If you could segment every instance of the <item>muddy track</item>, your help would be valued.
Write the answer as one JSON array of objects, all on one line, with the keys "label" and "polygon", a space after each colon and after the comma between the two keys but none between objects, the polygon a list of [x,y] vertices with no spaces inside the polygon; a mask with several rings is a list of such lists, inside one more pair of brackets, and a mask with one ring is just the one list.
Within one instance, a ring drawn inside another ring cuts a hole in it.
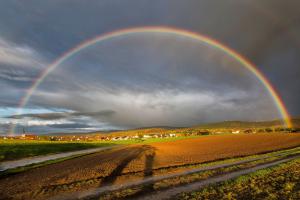
[{"label": "muddy track", "polygon": [[233,179],[239,177],[239,176],[248,174],[259,170],[278,165],[279,164],[290,161],[297,158],[300,158],[300,155],[296,155],[298,156],[295,156],[279,160],[265,164],[263,164],[250,168],[237,171],[225,174],[220,176],[209,178],[205,180],[173,188],[158,192],[148,195],[144,195],[143,197],[135,198],[137,200],[143,200],[172,199],[174,196],[179,194],[183,192],[191,192],[197,190],[210,184],[213,184]]}]

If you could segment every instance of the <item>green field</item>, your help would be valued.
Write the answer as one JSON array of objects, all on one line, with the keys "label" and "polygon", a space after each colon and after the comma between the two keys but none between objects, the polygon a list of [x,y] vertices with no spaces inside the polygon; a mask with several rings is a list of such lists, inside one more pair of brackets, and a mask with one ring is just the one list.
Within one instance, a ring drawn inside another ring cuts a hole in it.
[{"label": "green field", "polygon": [[78,150],[108,146],[113,144],[108,143],[86,142],[87,143],[79,142],[63,142],[49,141],[17,140],[0,140],[0,161],[14,160],[26,157],[41,155],[51,154],[64,152]]},{"label": "green field", "polygon": [[122,140],[114,141],[106,141],[103,143],[107,143],[120,144],[146,144],[158,142],[163,142],[174,141],[184,139],[189,139],[201,137],[206,137],[211,135],[206,135],[208,136],[183,136],[175,137],[161,138],[157,138],[139,139]]}]

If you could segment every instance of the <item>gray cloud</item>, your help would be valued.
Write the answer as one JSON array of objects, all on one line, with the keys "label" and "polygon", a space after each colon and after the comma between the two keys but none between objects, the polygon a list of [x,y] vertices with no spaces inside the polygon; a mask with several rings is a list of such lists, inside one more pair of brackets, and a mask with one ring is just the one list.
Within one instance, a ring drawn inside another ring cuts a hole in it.
[{"label": "gray cloud", "polygon": [[21,66],[25,67],[36,68],[43,64],[42,60],[39,54],[33,49],[27,46],[17,45],[4,39],[0,37],[0,62],[1,64],[5,64],[17,66]]},{"label": "gray cloud", "polygon": [[89,117],[99,117],[106,116],[108,117],[116,113],[114,112],[116,111],[108,110],[103,110],[105,111],[91,112],[61,112],[43,113],[39,113],[25,114],[13,115],[6,117],[9,118],[16,119],[31,118],[43,120],[55,120],[68,118],[84,116]]},{"label": "gray cloud", "polygon": [[34,78],[31,71],[30,76],[28,73],[27,75],[25,71],[19,69],[15,69],[12,67],[8,68],[4,68],[0,69],[0,79],[14,82],[29,82],[33,80]]},{"label": "gray cloud", "polygon": [[48,126],[52,128],[65,129],[83,129],[92,128],[94,127],[86,124],[75,123],[77,124],[73,123],[69,123],[71,124],[58,124],[50,125]]}]

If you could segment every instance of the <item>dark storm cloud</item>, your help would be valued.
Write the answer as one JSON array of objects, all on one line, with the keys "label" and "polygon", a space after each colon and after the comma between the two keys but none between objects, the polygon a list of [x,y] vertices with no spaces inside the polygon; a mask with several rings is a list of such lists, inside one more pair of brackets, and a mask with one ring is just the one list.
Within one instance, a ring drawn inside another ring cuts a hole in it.
[{"label": "dark storm cloud", "polygon": [[[225,1],[209,0],[171,0],[167,1],[127,0],[109,0],[84,2],[77,0],[55,0],[47,1],[31,0],[25,1],[12,0],[0,2],[0,107],[15,107],[41,71],[53,60],[64,52],[85,40],[110,31],[135,26],[160,25],[172,26],[202,33],[218,40],[251,59],[266,75],[278,90],[289,110],[295,116],[300,115],[299,101],[300,69],[300,41],[298,37],[300,29],[300,15],[298,9],[300,2],[292,0],[283,1],[279,0],[248,0],[244,1],[234,0]],[[112,42],[108,42],[80,54],[65,63],[51,74],[37,90],[28,104],[30,108],[40,107],[49,109],[56,108],[74,111],[71,117],[81,117],[86,116],[112,125],[129,126],[143,126],[154,125],[158,122],[184,125],[206,121],[222,120],[228,117],[248,120],[249,115],[256,116],[257,110],[272,110],[272,105],[265,106],[270,99],[260,84],[244,70],[239,70],[241,66],[228,57],[203,46],[195,45],[177,38],[138,35],[131,38],[121,38]],[[57,113],[40,114],[40,120],[57,120],[66,118]],[[96,110],[115,110],[113,114],[92,113]],[[265,112],[260,118],[267,119],[278,114]],[[166,70],[165,66],[171,66]],[[231,112],[230,116],[225,113]]]},{"label": "dark storm cloud", "polygon": [[[290,0],[283,2],[279,0],[266,1],[262,2],[258,0],[248,0],[241,2],[236,0],[232,0],[224,2],[204,0],[200,1],[195,0],[181,1],[156,1],[138,0],[122,1],[118,0],[112,1],[99,1],[93,0],[88,3],[76,0],[57,0],[41,2],[37,0],[31,0],[27,1],[26,6],[22,1],[13,0],[11,1],[2,2],[1,21],[2,34],[11,40],[37,48],[55,55],[55,56],[74,46],[75,44],[99,34],[113,30],[134,26],[157,25],[172,25],[198,31],[212,36],[218,38],[228,44],[242,48],[239,44],[235,44],[231,39],[235,39],[242,40],[248,43],[254,42],[258,45],[265,44],[263,48],[267,47],[275,37],[280,37],[281,33],[286,31],[290,31],[291,25],[298,26],[297,19],[299,18],[297,9],[300,3]],[[253,49],[257,49],[256,45],[252,44]],[[95,23],[95,19],[101,19]],[[20,25],[26,23],[26,27]]]},{"label": "dark storm cloud", "polygon": [[25,93],[27,89],[32,83],[32,82],[35,78],[36,71],[32,70],[23,70],[13,66],[5,65],[1,65],[1,62],[0,64],[0,85],[1,89],[0,96],[0,107],[14,107],[18,105],[21,99]]},{"label": "dark storm cloud", "polygon": [[114,112],[116,111],[108,110],[103,110],[105,111],[91,112],[61,112],[43,113],[37,113],[27,114],[13,115],[6,117],[9,118],[17,119],[30,118],[44,120],[55,120],[68,118],[84,116],[89,117],[99,117],[104,116],[108,117],[116,113]]},{"label": "dark storm cloud", "polygon": [[[275,41],[279,39],[287,40],[286,42],[291,44],[294,47],[300,45],[300,39],[298,38],[299,32],[299,24],[300,16],[297,8],[300,4],[299,2],[292,2],[294,3],[287,2],[283,3],[278,1],[264,1],[259,4],[249,1],[244,2],[249,5],[255,12],[253,16],[256,14],[264,16],[267,23],[264,25],[267,27],[263,33],[261,33],[260,37],[255,38],[256,42],[249,46],[249,50],[247,53],[249,58],[259,63],[264,61],[266,54],[272,52],[274,40]],[[286,47],[290,48],[286,44],[282,46],[282,51],[284,51]],[[298,48],[298,52],[300,51]]]},{"label": "dark storm cloud", "polygon": [[28,88],[28,87],[36,77],[38,72],[37,70],[23,69],[22,68],[9,65],[0,64],[0,81],[4,82],[4,81],[9,83],[9,84],[13,86],[13,85],[17,88],[24,88]]}]

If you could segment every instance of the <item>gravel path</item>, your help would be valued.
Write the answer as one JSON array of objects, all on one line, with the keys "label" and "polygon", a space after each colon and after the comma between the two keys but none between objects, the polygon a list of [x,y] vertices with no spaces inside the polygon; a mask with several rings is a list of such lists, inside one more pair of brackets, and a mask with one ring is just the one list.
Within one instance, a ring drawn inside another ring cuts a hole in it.
[{"label": "gravel path", "polygon": [[42,156],[38,156],[27,158],[11,161],[0,162],[0,172],[3,171],[10,169],[12,169],[18,167],[22,167],[27,165],[39,163],[51,160],[53,160],[67,157],[77,155],[94,153],[100,151],[108,149],[110,149],[113,147],[98,147],[100,148],[96,148],[81,150],[68,152],[55,154]]},{"label": "gravel path", "polygon": [[[100,195],[105,192],[109,192],[118,190],[132,187],[146,184],[150,184],[161,180],[175,177],[187,175],[204,171],[233,166],[264,159],[271,158],[271,157],[285,155],[285,153],[279,153],[271,155],[261,156],[257,158],[252,158],[240,161],[230,162],[232,163],[219,164],[211,166],[207,166],[189,170],[182,172],[172,174],[168,175],[160,176],[149,177],[139,181],[131,182],[125,184],[115,185],[106,186],[95,189],[85,191],[70,193],[64,195],[56,196],[50,200],[58,200],[81,199],[86,199],[96,197]],[[168,197],[175,192],[177,195],[177,189],[179,194],[182,191],[186,191],[190,186],[195,184],[191,184],[189,185],[180,187],[160,192],[156,194],[145,197],[141,197],[141,199],[149,198],[150,199],[159,199],[164,198],[164,195]],[[209,179],[196,183],[201,183],[200,186],[210,184],[211,179],[213,183],[216,178],[209,178]],[[284,159],[276,162],[269,163],[271,166],[285,161],[291,159]],[[270,166],[267,164],[263,165],[259,165],[259,169]],[[237,174],[246,171],[248,174],[247,170],[237,171]],[[257,170],[256,167],[249,169],[254,171]],[[226,180],[227,175],[222,178],[222,179]],[[232,176],[227,176],[230,177]]]}]

